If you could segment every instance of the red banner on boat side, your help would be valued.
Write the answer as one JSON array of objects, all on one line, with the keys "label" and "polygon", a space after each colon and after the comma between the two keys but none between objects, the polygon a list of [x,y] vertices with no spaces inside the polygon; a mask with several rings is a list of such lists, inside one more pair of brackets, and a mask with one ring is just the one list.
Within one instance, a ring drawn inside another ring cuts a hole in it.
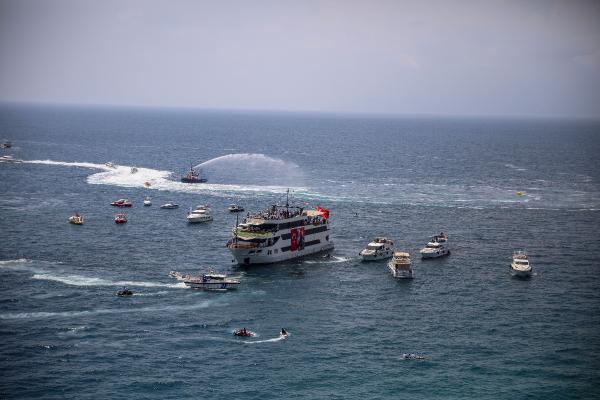
[{"label": "red banner on boat side", "polygon": [[290,251],[304,250],[304,227],[299,227],[301,228],[292,228],[290,233],[291,235]]}]

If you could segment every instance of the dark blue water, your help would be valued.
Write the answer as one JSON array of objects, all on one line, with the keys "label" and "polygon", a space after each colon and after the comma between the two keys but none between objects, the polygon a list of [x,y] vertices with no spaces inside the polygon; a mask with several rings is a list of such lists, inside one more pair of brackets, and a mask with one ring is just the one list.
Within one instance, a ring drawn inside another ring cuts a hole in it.
[{"label": "dark blue water", "polygon": [[[14,148],[2,151],[26,162],[0,164],[0,398],[225,398],[484,398],[505,399],[598,398],[600,394],[600,231],[600,123],[583,121],[404,118],[151,110],[18,107],[0,107],[0,136],[13,141]],[[244,268],[234,265],[225,245],[236,218],[225,209],[233,201],[255,211],[281,198],[288,186],[297,202],[330,208],[335,248],[331,258],[318,257],[277,265]],[[362,264],[357,257],[362,247],[375,235],[389,235],[412,256],[416,278],[409,282],[394,282],[383,263]],[[186,289],[166,275],[171,269],[192,274],[207,265],[239,277],[243,283],[236,292],[210,293]],[[445,259],[420,261],[418,251],[433,233],[449,232],[453,254]],[[535,274],[529,281],[512,278],[508,269],[513,248],[527,249]],[[186,209],[204,202],[213,207],[214,222],[203,225],[186,225]],[[211,182],[197,187],[175,182],[191,163],[200,164]],[[111,201],[128,196],[134,203],[127,225],[116,226]],[[259,334],[252,340],[235,339],[230,332],[243,325]],[[66,219],[77,210],[87,219],[83,226],[68,225]],[[132,298],[117,298],[114,292],[126,285],[136,292]],[[177,210],[162,210],[157,206],[172,199],[183,206]],[[420,353],[426,360],[402,360],[402,353]],[[287,340],[276,340],[282,326],[292,334]],[[102,167],[109,160],[123,167],[113,171]],[[153,207],[141,207],[144,196],[153,196]],[[140,168],[138,174],[129,173],[131,165]]]}]

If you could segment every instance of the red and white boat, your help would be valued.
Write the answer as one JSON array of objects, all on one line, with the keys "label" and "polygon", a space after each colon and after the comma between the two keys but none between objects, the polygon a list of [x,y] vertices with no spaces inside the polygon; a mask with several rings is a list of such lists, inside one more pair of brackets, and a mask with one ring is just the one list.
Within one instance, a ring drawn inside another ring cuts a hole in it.
[{"label": "red and white boat", "polygon": [[114,219],[116,224],[122,224],[127,222],[127,218],[125,214],[121,213],[117,213],[119,214],[116,214]]},{"label": "red and white boat", "polygon": [[118,199],[120,200],[113,201],[111,204],[111,206],[122,207],[132,207],[132,203],[127,199]]}]

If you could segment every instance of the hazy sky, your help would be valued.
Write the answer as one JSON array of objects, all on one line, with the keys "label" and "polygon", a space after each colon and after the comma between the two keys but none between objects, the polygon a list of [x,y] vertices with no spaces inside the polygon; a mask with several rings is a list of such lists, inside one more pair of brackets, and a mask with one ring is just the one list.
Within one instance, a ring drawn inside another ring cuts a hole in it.
[{"label": "hazy sky", "polygon": [[375,1],[151,1],[0,0],[0,101],[112,104],[212,108],[378,112],[408,114],[519,115],[600,116],[600,1]]}]

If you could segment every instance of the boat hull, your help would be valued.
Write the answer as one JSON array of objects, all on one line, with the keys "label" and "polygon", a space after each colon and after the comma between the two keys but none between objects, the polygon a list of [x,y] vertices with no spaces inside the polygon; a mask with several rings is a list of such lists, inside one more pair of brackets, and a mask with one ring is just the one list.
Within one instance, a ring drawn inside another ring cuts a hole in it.
[{"label": "boat hull", "polygon": [[449,249],[441,249],[439,250],[433,251],[431,252],[427,251],[425,252],[421,251],[421,256],[423,259],[436,258],[443,257],[451,254]]},{"label": "boat hull", "polygon": [[214,219],[212,217],[208,218],[190,218],[188,217],[187,219],[189,224],[202,223],[210,222]]},{"label": "boat hull", "polygon": [[398,269],[391,265],[388,265],[388,270],[389,268],[390,272],[395,279],[410,279],[414,278],[414,274],[411,268],[407,270],[405,269]]},{"label": "boat hull", "polygon": [[182,177],[181,180],[182,183],[206,183],[207,181],[207,179],[201,178],[197,179],[193,178],[190,178]]},{"label": "boat hull", "polygon": [[233,289],[237,289],[237,288],[240,283],[239,281],[211,281],[207,282],[197,281],[188,281],[184,280],[184,284],[189,287],[195,289],[211,291],[224,291]]},{"label": "boat hull", "polygon": [[[326,242],[295,251],[282,252],[267,254],[267,248],[261,250],[266,254],[256,253],[256,249],[237,249],[229,247],[231,252],[234,257],[236,262],[241,265],[250,265],[271,264],[295,259],[333,250],[334,246],[332,242]],[[249,254],[254,250],[255,253]]]},{"label": "boat hull", "polygon": [[532,271],[531,267],[530,267],[526,269],[519,268],[515,268],[515,266],[511,264],[511,274],[516,277],[522,278],[526,278],[531,277],[532,273]]},{"label": "boat hull", "polygon": [[365,254],[361,252],[360,255],[363,261],[365,262],[382,260],[391,258],[393,255],[393,251],[383,251],[385,252],[381,252],[373,254]]}]

